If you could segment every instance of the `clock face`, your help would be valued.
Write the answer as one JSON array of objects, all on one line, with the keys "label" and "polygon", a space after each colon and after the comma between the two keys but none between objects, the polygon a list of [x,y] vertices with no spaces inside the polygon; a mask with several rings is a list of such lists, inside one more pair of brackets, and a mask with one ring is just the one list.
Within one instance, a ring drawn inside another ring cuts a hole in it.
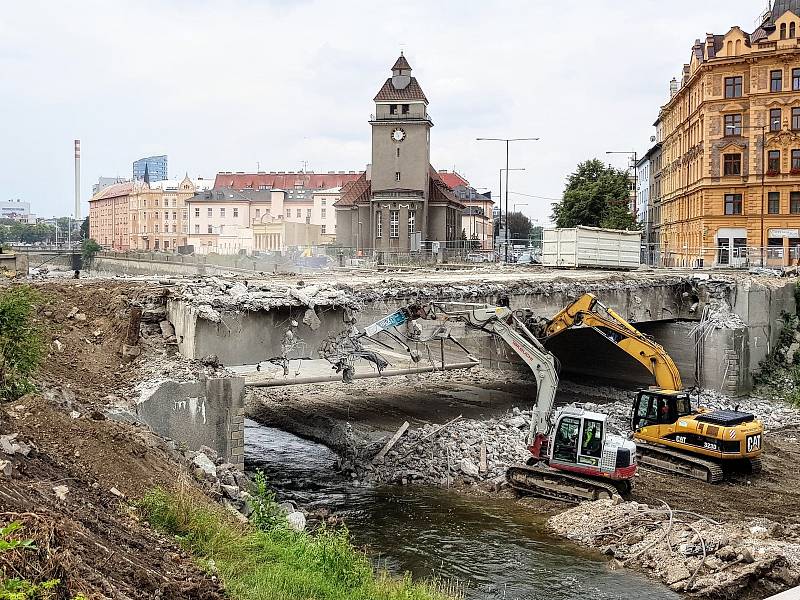
[{"label": "clock face", "polygon": [[404,130],[401,128],[395,128],[392,132],[392,139],[397,142],[399,142],[403,141],[406,135]]}]

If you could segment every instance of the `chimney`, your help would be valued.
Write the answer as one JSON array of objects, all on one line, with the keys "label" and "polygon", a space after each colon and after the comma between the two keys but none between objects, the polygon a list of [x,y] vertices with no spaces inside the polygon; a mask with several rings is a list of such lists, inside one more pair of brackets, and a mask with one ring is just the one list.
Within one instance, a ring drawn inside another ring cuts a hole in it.
[{"label": "chimney", "polygon": [[706,55],[707,59],[712,59],[716,57],[716,52],[715,48],[714,35],[713,33],[707,33],[706,38]]},{"label": "chimney", "polygon": [[76,139],[74,142],[74,158],[75,162],[74,169],[74,177],[75,193],[74,204],[75,202],[74,211],[74,219],[81,220],[80,186],[80,140]]},{"label": "chimney", "polygon": [[670,88],[670,98],[674,97],[677,93],[678,89],[678,85],[677,80],[674,76],[670,82],[669,90]]}]

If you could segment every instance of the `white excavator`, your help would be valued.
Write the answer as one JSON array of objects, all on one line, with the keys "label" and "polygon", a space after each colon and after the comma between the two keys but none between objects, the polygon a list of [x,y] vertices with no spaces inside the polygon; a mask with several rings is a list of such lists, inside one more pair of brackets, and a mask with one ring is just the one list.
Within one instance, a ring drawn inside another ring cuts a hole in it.
[{"label": "white excavator", "polygon": [[[383,331],[409,352],[416,362],[420,356],[410,345],[448,338],[469,354],[466,348],[450,335],[450,322],[461,322],[468,328],[477,329],[497,336],[507,343],[530,368],[536,380],[536,396],[527,443],[532,456],[526,463],[509,466],[506,473],[507,482],[517,490],[552,499],[571,502],[611,498],[615,493],[628,493],[637,468],[635,443],[608,431],[606,415],[585,410],[579,406],[569,406],[553,411],[558,383],[558,360],[546,349],[509,307],[485,304],[433,302],[425,305],[412,305],[401,309],[367,327],[360,336],[374,339]],[[420,321],[437,321],[434,327],[422,327]],[[432,329],[433,333],[425,336],[425,329]],[[405,332],[398,330],[403,325]]]}]

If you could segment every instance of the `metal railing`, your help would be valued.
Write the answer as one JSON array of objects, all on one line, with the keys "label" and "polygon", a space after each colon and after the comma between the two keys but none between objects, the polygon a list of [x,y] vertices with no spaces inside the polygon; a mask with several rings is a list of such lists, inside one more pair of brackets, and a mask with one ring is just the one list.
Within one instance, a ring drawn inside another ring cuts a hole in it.
[{"label": "metal railing", "polygon": [[383,120],[411,120],[415,121],[420,120],[431,120],[430,114],[421,114],[407,113],[403,114],[399,113],[393,114],[384,114],[382,115],[370,114],[370,121]]},{"label": "metal railing", "polygon": [[800,245],[796,245],[786,248],[779,246],[733,246],[706,246],[698,248],[662,248],[654,249],[648,254],[643,248],[643,263],[648,264],[645,260],[645,256],[652,257],[652,266],[669,267],[678,267],[700,269],[708,268],[721,269],[739,269],[762,268],[781,270],[800,266]]}]

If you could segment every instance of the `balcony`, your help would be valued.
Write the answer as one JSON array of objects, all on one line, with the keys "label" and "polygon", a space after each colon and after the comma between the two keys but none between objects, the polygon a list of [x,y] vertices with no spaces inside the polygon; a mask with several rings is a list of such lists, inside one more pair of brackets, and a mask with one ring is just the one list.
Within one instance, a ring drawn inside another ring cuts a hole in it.
[{"label": "balcony", "polygon": [[396,114],[386,114],[378,116],[374,114],[370,114],[370,122],[381,121],[431,121],[431,117],[427,113],[423,114],[407,113],[406,114],[398,113]]}]

